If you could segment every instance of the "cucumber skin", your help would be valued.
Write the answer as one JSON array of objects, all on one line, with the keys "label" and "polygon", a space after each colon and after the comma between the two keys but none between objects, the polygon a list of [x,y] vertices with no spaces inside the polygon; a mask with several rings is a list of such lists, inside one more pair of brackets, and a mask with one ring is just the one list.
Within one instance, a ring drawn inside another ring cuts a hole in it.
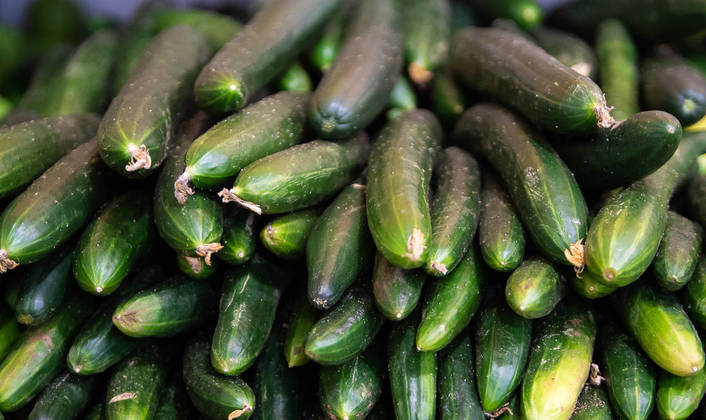
[{"label": "cucumber skin", "polygon": [[288,322],[288,327],[284,343],[284,354],[289,368],[306,365],[310,360],[305,352],[306,339],[311,328],[318,320],[320,316],[319,312],[312,306],[304,296],[300,296],[296,300]]},{"label": "cucumber skin", "polygon": [[255,231],[256,218],[254,213],[239,210],[224,218],[222,241],[223,249],[216,254],[219,259],[231,265],[240,265],[245,263],[254,255],[256,246]]},{"label": "cucumber skin", "polygon": [[68,45],[57,45],[49,50],[39,61],[30,81],[29,85],[18,102],[16,108],[4,121],[5,125],[37,119],[41,117],[48,103],[47,98],[57,86],[58,70],[63,68],[66,64],[71,54],[71,47]]},{"label": "cucumber skin", "polygon": [[691,180],[688,187],[688,195],[691,213],[695,219],[702,227],[706,225],[706,200],[703,199],[706,193],[706,174],[697,173]]},{"label": "cucumber skin", "polygon": [[190,420],[194,414],[183,384],[181,377],[181,372],[177,371],[176,375],[173,372],[165,387],[160,391],[159,404],[155,415],[155,419],[175,420]]},{"label": "cucumber skin", "polygon": [[400,14],[403,21],[405,54],[408,65],[408,72],[411,80],[420,85],[424,85],[431,80],[436,69],[445,63],[447,58],[450,39],[450,20],[451,8],[449,0],[410,0],[405,3]]},{"label": "cucumber skin", "polygon": [[281,91],[300,92],[310,92],[313,88],[313,83],[305,68],[298,61],[294,61],[280,76],[277,85]]},{"label": "cucumber skin", "polygon": [[382,392],[383,382],[383,372],[382,355],[376,354],[378,349],[372,349],[341,365],[321,367],[319,379],[319,399],[322,411],[331,419],[340,419],[361,420],[366,418],[377,402]]},{"label": "cucumber skin", "polygon": [[639,83],[638,54],[637,49],[629,33],[620,21],[614,19],[610,19],[601,23],[596,30],[595,47],[598,60],[601,85],[606,97],[607,103],[614,107],[612,113],[616,120],[623,120],[628,118],[639,111]]},{"label": "cucumber skin", "polygon": [[701,246],[703,234],[703,230],[700,225],[670,210],[667,214],[665,232],[663,236],[653,262],[653,271],[658,284],[668,290],[673,291],[679,290],[691,280],[701,255]]},{"label": "cucumber skin", "polygon": [[301,210],[278,217],[267,224],[263,228],[260,233],[261,243],[271,252],[282,259],[295,261],[303,259],[305,255],[307,240],[311,231],[316,224],[321,212],[318,208]]},{"label": "cucumber skin", "polygon": [[81,377],[73,375],[69,373],[62,373],[53,380],[38,397],[36,402],[27,420],[53,419],[70,419],[74,417],[85,409],[94,390],[97,381],[97,377]]},{"label": "cucumber skin", "polygon": [[453,125],[467,107],[468,100],[450,71],[448,67],[440,70],[431,81],[431,109],[445,125]]},{"label": "cucumber skin", "polygon": [[[431,236],[431,218],[428,198],[433,162],[441,141],[441,127],[433,114],[425,110],[414,110],[403,114],[387,124],[378,136],[370,153],[368,170],[367,211],[368,226],[378,249],[388,261],[397,266],[406,269],[418,268],[424,264],[428,255],[428,249]],[[398,208],[406,209],[404,215],[399,213]]]},{"label": "cucumber skin", "polygon": [[506,284],[505,294],[507,303],[514,312],[527,319],[534,319],[546,316],[551,313],[562,297],[564,286],[559,274],[552,265],[541,259],[527,259],[509,277]]},{"label": "cucumber skin", "polygon": [[218,51],[242,29],[242,25],[237,21],[229,16],[206,10],[199,10],[191,9],[181,10],[169,9],[160,12],[154,17],[153,30],[157,33],[174,26],[182,24],[187,25],[198,31],[205,37],[213,51]]},{"label": "cucumber skin", "polygon": [[604,389],[586,384],[578,398],[571,420],[611,420],[614,418],[610,402]]},{"label": "cucumber skin", "polygon": [[281,327],[278,327],[272,332],[257,364],[254,391],[256,395],[257,404],[252,418],[264,420],[271,419],[298,420],[300,396],[297,389],[300,383],[297,371],[289,369],[283,354]]},{"label": "cucumber skin", "polygon": [[416,308],[422,293],[422,288],[427,277],[421,269],[404,270],[391,264],[378,252],[375,258],[372,277],[372,288],[377,309],[388,319],[395,321],[403,320]]},{"label": "cucumber skin", "polygon": [[685,309],[694,323],[701,328],[706,328],[706,260],[701,256],[694,273],[691,279],[683,290],[682,298]]},{"label": "cucumber skin", "polygon": [[341,9],[336,12],[326,25],[321,36],[309,53],[309,57],[312,64],[320,71],[324,73],[330,69],[339,53],[343,41],[344,23],[344,17],[349,7],[350,2],[344,2]]},{"label": "cucumber skin", "polygon": [[574,272],[574,275],[570,275],[570,281],[573,288],[578,294],[588,299],[597,299],[611,294],[617,290],[617,287],[606,285],[595,279],[593,275],[588,271],[584,271],[579,278]]},{"label": "cucumber skin", "polygon": [[195,104],[211,113],[216,114],[235,111],[240,108],[261,88],[282,71],[293,58],[313,39],[340,4],[341,0],[298,0],[300,1],[273,2],[266,6],[212,58],[201,71],[194,85]]},{"label": "cucumber skin", "polygon": [[542,23],[543,15],[542,10],[536,0],[476,0],[471,3],[489,20],[493,20],[499,18],[506,18],[511,19],[524,30],[530,30]]},{"label": "cucumber skin", "polygon": [[545,27],[540,27],[531,32],[540,47],[553,56],[560,62],[578,73],[588,77],[594,80],[597,78],[597,59],[590,45],[580,38],[570,33]]},{"label": "cucumber skin", "polygon": [[400,76],[391,91],[388,103],[389,108],[391,108],[388,112],[388,120],[391,113],[395,109],[399,110],[400,114],[417,108],[417,97],[414,89],[408,80],[404,76]]},{"label": "cucumber skin", "polygon": [[470,420],[484,420],[485,416],[476,389],[475,375],[473,362],[474,354],[469,335],[464,333],[460,335],[447,347],[440,353],[438,363],[438,409],[440,419],[459,420],[463,419]]},{"label": "cucumber skin", "polygon": [[657,386],[657,410],[661,418],[668,419],[687,419],[698,407],[706,391],[706,371],[701,371],[694,376],[684,377],[675,376],[667,372],[661,372],[659,378]]},{"label": "cucumber skin", "polygon": [[343,45],[332,66],[324,75],[316,89],[310,106],[309,115],[310,124],[323,139],[341,139],[346,138],[364,128],[383,110],[392,91],[403,63],[403,47],[401,23],[394,0],[363,0],[360,4],[346,33]]},{"label": "cucumber skin", "polygon": [[9,307],[7,309],[4,305],[0,307],[0,363],[12,348],[12,345],[16,340],[20,334],[20,326],[15,320],[14,314]]}]

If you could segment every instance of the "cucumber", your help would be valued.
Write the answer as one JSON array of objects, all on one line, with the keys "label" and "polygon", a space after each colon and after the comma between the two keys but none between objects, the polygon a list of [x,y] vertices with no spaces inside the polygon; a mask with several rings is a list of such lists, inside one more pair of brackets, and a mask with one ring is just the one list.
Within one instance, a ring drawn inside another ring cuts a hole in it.
[{"label": "cucumber", "polygon": [[453,136],[478,156],[487,159],[499,173],[516,208],[524,210],[519,213],[525,227],[539,249],[555,262],[575,266],[579,271],[583,264],[583,249],[582,242],[585,238],[587,225],[587,206],[573,175],[539,133],[517,116],[499,105],[484,103],[475,106],[466,111],[457,124]]},{"label": "cucumber", "polygon": [[677,187],[686,181],[695,165],[697,155],[706,150],[706,135],[696,133],[684,136],[674,155],[656,171],[610,198],[597,214],[592,223],[587,236],[585,260],[588,271],[596,281],[615,287],[622,287],[636,280],[648,267],[657,251],[664,230],[669,199]]},{"label": "cucumber", "polygon": [[10,351],[0,363],[0,377],[4,379],[0,384],[0,411],[14,411],[27,404],[60,371],[63,360],[71,340],[84,320],[89,316],[93,306],[92,299],[77,294],[64,304],[52,319],[39,326],[28,329],[20,335]]},{"label": "cucumber", "polygon": [[287,64],[301,52],[323,27],[326,21],[340,4],[341,0],[326,0],[322,1],[308,0],[286,1],[279,0],[270,3],[257,13],[255,17],[222,48],[201,71],[194,85],[196,105],[214,114],[231,112],[243,107],[253,95],[286,68]]},{"label": "cucumber", "polygon": [[702,171],[700,162],[703,160],[698,158],[699,166],[699,172],[690,180],[688,188],[688,199],[691,212],[696,220],[702,227],[706,225],[706,202],[703,198],[706,193],[706,172]]},{"label": "cucumber", "polygon": [[452,341],[468,324],[479,306],[482,291],[485,281],[480,261],[475,250],[470,248],[455,270],[443,278],[434,280],[427,291],[422,311],[422,318],[416,333],[416,347],[421,351],[438,351]]},{"label": "cucumber", "polygon": [[283,91],[309,92],[313,90],[313,83],[306,70],[298,61],[294,61],[279,77],[277,83],[278,88]]},{"label": "cucumber", "polygon": [[637,49],[628,31],[620,21],[614,19],[610,19],[603,22],[598,26],[595,37],[595,46],[599,67],[600,85],[605,94],[607,103],[614,107],[612,114],[616,120],[623,120],[628,118],[639,111],[639,85],[638,54]]},{"label": "cucumber", "polygon": [[514,21],[510,19],[504,18],[497,18],[493,19],[490,25],[493,28],[501,29],[502,30],[513,33],[515,35],[519,36],[532,43],[538,45],[535,38],[527,31],[522,28]]},{"label": "cucumber", "polygon": [[508,401],[522,379],[527,361],[531,342],[532,322],[515,314],[501,300],[497,300],[482,310],[475,326],[475,339],[476,353],[475,364],[476,380],[479,397],[483,410],[490,413],[496,412]]},{"label": "cucumber", "polygon": [[362,352],[373,340],[383,324],[383,317],[375,308],[372,294],[366,290],[359,287],[352,287],[342,298],[336,306],[313,325],[308,334],[305,349],[306,354],[309,358],[322,365],[331,365],[340,364],[351,359]]},{"label": "cucumber", "polygon": [[593,313],[588,309],[572,302],[561,306],[549,316],[541,321],[532,345],[526,372],[521,389],[523,419],[569,419],[588,375],[591,363],[596,331],[596,324]]},{"label": "cucumber", "polygon": [[320,71],[324,73],[330,69],[339,53],[343,41],[344,27],[345,22],[344,18],[347,14],[347,6],[352,2],[343,2],[342,8],[334,13],[332,17],[326,25],[319,39],[309,53],[311,64]]},{"label": "cucumber", "polygon": [[155,419],[176,420],[188,420],[193,418],[193,409],[188,399],[181,377],[181,372],[172,373],[170,378],[160,392],[159,404],[155,414]]},{"label": "cucumber", "polygon": [[706,259],[701,256],[694,273],[691,279],[684,288],[683,299],[684,306],[690,318],[695,324],[701,328],[706,328]]},{"label": "cucumber", "polygon": [[311,231],[317,222],[322,211],[317,208],[296,211],[276,218],[265,225],[260,233],[260,238],[261,242],[270,252],[283,259],[296,261],[302,259],[305,255],[307,240]]},{"label": "cucumber", "polygon": [[0,220],[0,274],[12,269],[18,265],[37,261],[49,253],[71,237],[73,233],[80,229],[108,194],[107,180],[109,171],[101,162],[96,141],[90,141],[79,146],[48,169],[21,194],[5,207]]},{"label": "cucumber", "polygon": [[289,368],[306,365],[310,360],[305,351],[305,347],[308,334],[314,324],[318,321],[320,314],[308,301],[304,296],[300,296],[296,300],[288,322],[288,327],[284,343],[284,355]]},{"label": "cucumber", "polygon": [[433,420],[436,412],[437,372],[436,352],[422,352],[417,349],[415,343],[415,328],[420,316],[416,314],[400,322],[392,325],[389,333],[387,354],[388,358],[388,371],[394,412],[398,420],[419,419],[417,420],[428,419]]},{"label": "cucumber", "polygon": [[260,257],[256,257],[242,268],[232,269],[227,273],[223,285],[220,299],[218,320],[213,337],[211,351],[211,364],[216,371],[228,375],[238,375],[251,366],[264,347],[273,324],[277,308],[288,277],[285,272],[280,272],[279,268],[271,262]]},{"label": "cucumber", "polygon": [[694,413],[698,407],[706,391],[706,371],[703,370],[693,376],[685,377],[676,376],[664,371],[660,373],[657,389],[657,408],[660,418],[667,419],[686,419]]},{"label": "cucumber", "polygon": [[681,125],[675,117],[662,111],[647,111],[634,114],[609,128],[600,128],[586,138],[578,138],[573,141],[556,141],[555,147],[562,159],[572,171],[582,187],[587,190],[596,191],[604,191],[620,186],[629,185],[652,173],[664,164],[674,153],[678,146],[682,133]]},{"label": "cucumber", "polygon": [[173,9],[161,11],[154,16],[153,31],[160,32],[176,25],[187,25],[198,31],[205,37],[213,51],[219,50],[229,41],[242,29],[242,25],[230,16],[206,10],[186,9],[180,10]]},{"label": "cucumber", "polygon": [[244,207],[259,214],[263,213],[268,214],[289,212],[313,206],[326,200],[354,179],[361,167],[367,160],[369,149],[367,136],[362,131],[352,139],[339,143],[316,140],[289,148],[258,160],[245,167],[238,175],[232,189],[223,189],[219,194],[224,202],[235,202]]},{"label": "cucumber", "polygon": [[201,414],[211,419],[248,419],[255,407],[255,396],[252,390],[241,378],[224,376],[217,373],[211,368],[209,358],[209,343],[204,335],[197,335],[189,341],[184,351],[183,362],[183,376],[187,391],[192,403]]},{"label": "cucumber", "polygon": [[617,290],[617,287],[606,285],[595,279],[591,273],[586,271],[578,275],[570,275],[570,282],[574,290],[580,295],[589,299],[596,299],[607,296]]},{"label": "cucumber", "polygon": [[217,264],[213,263],[209,265],[206,263],[205,258],[198,255],[187,252],[176,252],[176,264],[178,269],[186,276],[193,279],[205,279],[211,276],[216,270]]},{"label": "cucumber", "polygon": [[152,201],[149,193],[139,190],[133,190],[114,199],[105,206],[83,233],[76,250],[73,265],[73,273],[80,287],[87,292],[98,295],[107,295],[113,293],[132,269],[139,263],[139,259],[150,249],[154,238],[152,219]]},{"label": "cucumber", "polygon": [[169,369],[169,363],[168,350],[165,344],[159,345],[149,341],[144,343],[128,358],[122,361],[112,372],[107,385],[105,413],[107,420],[136,419],[150,419],[154,418],[159,402],[160,392],[165,385]]},{"label": "cucumber", "polygon": [[432,79],[437,68],[441,66],[447,58],[448,48],[450,41],[450,0],[410,0],[405,2],[401,12],[401,16],[404,26],[404,44],[409,76],[414,83],[420,85],[425,85]]},{"label": "cucumber", "polygon": [[270,419],[298,420],[300,398],[298,374],[295,370],[289,369],[283,355],[282,336],[280,329],[275,327],[268,341],[257,364],[255,376],[255,391],[257,403],[252,418],[265,420]]},{"label": "cucumber", "polygon": [[653,262],[653,271],[658,284],[668,290],[673,291],[680,289],[692,278],[700,257],[703,229],[696,223],[670,210],[667,214],[665,231]]},{"label": "cucumber", "polygon": [[[454,72],[464,85],[481,94],[512,108],[520,113],[539,129],[549,132],[563,134],[580,134],[590,132],[597,127],[609,127],[614,123],[600,88],[587,77],[577,73],[561,63],[539,47],[515,34],[495,28],[466,28],[457,33],[452,43],[450,54],[450,62]],[[533,63],[530,68],[526,63]]]},{"label": "cucumber", "polygon": [[525,246],[525,238],[523,228],[506,192],[495,176],[486,171],[482,180],[481,203],[477,234],[480,252],[486,264],[493,270],[507,272],[516,269],[524,258]]},{"label": "cucumber", "polygon": [[392,90],[388,102],[389,108],[387,115],[388,119],[393,119],[403,113],[417,108],[417,97],[414,89],[409,82],[404,76],[400,76],[397,80]]},{"label": "cucumber", "polygon": [[86,410],[86,414],[82,420],[105,420],[104,409],[104,403],[97,403]]},{"label": "cucumber", "polygon": [[29,46],[35,50],[33,53],[43,53],[53,46],[63,43],[70,45],[74,44],[83,36],[86,29],[85,24],[85,17],[78,5],[68,0],[39,0],[32,3],[26,11],[26,22],[29,39]]},{"label": "cucumber", "polygon": [[231,265],[241,265],[248,261],[254,254],[256,246],[255,231],[256,215],[251,212],[237,210],[224,219],[222,240],[223,248],[216,254],[219,259]]},{"label": "cucumber", "polygon": [[416,308],[421,295],[426,276],[422,270],[405,270],[391,264],[378,252],[375,259],[372,277],[372,288],[377,309],[388,319],[396,321],[404,319]]},{"label": "cucumber", "polygon": [[617,307],[623,320],[637,340],[643,350],[651,360],[663,369],[675,375],[682,376],[689,376],[698,373],[704,367],[704,353],[701,341],[694,326],[673,294],[645,283],[640,283],[621,289],[616,295]]},{"label": "cucumber", "polygon": [[404,269],[421,267],[426,262],[432,231],[428,196],[433,163],[441,142],[441,127],[433,114],[425,110],[415,110],[406,113],[389,122],[377,137],[370,154],[368,172],[367,209],[368,226],[378,249],[389,262]]},{"label": "cucumber", "polygon": [[256,102],[237,113],[223,120],[198,137],[188,148],[186,154],[184,171],[174,183],[174,192],[178,201],[183,204],[194,191],[191,187],[202,188],[220,187],[235,178],[242,168],[259,159],[292,146],[303,140],[306,117],[306,107],[312,94],[308,93],[281,92]]},{"label": "cucumber", "polygon": [[71,50],[70,45],[57,45],[41,57],[33,74],[30,82],[22,97],[18,103],[15,111],[11,113],[5,121],[6,123],[27,121],[41,118],[44,108],[47,104],[47,97],[50,96],[52,91],[57,85],[55,81],[58,77],[58,70],[64,67],[70,56]]},{"label": "cucumber", "polygon": [[35,179],[68,152],[88,140],[95,135],[99,121],[98,116],[94,114],[81,114],[69,116],[38,119],[10,126],[6,128],[0,129],[0,198],[8,197],[21,189]]},{"label": "cucumber", "polygon": [[466,334],[461,334],[452,343],[441,352],[439,357],[438,388],[438,410],[440,419],[453,419],[484,420],[485,416],[476,389],[476,385],[474,377],[473,350],[470,337]]},{"label": "cucumber", "polygon": [[472,3],[475,7],[487,20],[492,20],[498,18],[506,18],[510,19],[523,29],[527,30],[532,29],[541,24],[543,17],[543,13],[541,8],[536,0],[475,0]]},{"label": "cucumber", "polygon": [[167,155],[168,142],[190,99],[190,88],[197,72],[208,57],[210,48],[202,35],[188,26],[180,25],[161,32],[149,45],[147,49],[142,55],[136,68],[118,95],[113,99],[100,124],[97,137],[101,155],[106,164],[120,174],[135,178],[142,178],[148,175],[161,165]]},{"label": "cucumber", "polygon": [[327,71],[315,90],[309,112],[310,124],[323,139],[345,139],[364,128],[383,110],[400,72],[403,62],[403,48],[402,31],[399,13],[395,0],[362,0],[347,29],[341,50],[331,68]]},{"label": "cucumber", "polygon": [[425,269],[428,273],[437,277],[441,277],[454,270],[465,254],[472,242],[478,225],[480,201],[480,173],[477,162],[471,155],[453,145],[441,151],[438,156],[435,197],[431,205],[431,235],[427,260]]},{"label": "cucumber", "polygon": [[599,387],[593,386],[587,384],[583,388],[576,404],[576,407],[571,418],[573,420],[611,420],[614,418],[610,403],[604,389]]},{"label": "cucumber", "polygon": [[20,334],[20,326],[15,320],[15,316],[10,310],[4,306],[0,306],[0,362],[4,359],[5,355],[11,350],[11,347]]},{"label": "cucumber", "polygon": [[548,315],[560,301],[564,292],[564,282],[554,267],[543,259],[527,259],[509,277],[506,284],[505,293],[507,303],[514,312],[527,319],[535,319]]},{"label": "cucumber", "polygon": [[453,77],[451,72],[447,67],[440,70],[434,77],[431,82],[431,89],[430,93],[431,99],[431,109],[445,125],[453,125],[467,107],[468,100]]},{"label": "cucumber", "polygon": [[68,420],[75,418],[84,411],[96,387],[97,378],[95,376],[83,377],[77,376],[70,373],[62,373],[53,379],[38,397],[31,412],[29,413],[28,420],[52,419],[59,420],[65,419]]},{"label": "cucumber", "polygon": [[597,58],[590,45],[578,37],[570,33],[545,27],[539,27],[532,32],[538,45],[548,53],[553,56],[561,63],[580,74],[595,80],[597,77]]},{"label": "cucumber", "polygon": [[365,186],[358,183],[353,183],[343,189],[336,199],[328,206],[311,230],[306,246],[306,263],[308,272],[307,295],[309,302],[317,308],[328,309],[338,301],[345,291],[370,264],[374,250],[367,223]]}]

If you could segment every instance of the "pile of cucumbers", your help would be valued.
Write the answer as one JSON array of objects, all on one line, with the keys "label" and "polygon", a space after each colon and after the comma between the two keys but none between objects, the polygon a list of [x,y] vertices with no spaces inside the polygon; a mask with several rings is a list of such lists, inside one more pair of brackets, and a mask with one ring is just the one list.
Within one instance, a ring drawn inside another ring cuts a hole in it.
[{"label": "pile of cucumbers", "polygon": [[706,259],[706,0],[576,0],[549,12],[532,0],[243,0],[219,10],[177,9],[166,0],[146,0],[126,24],[88,18],[69,0],[36,0],[28,9],[24,29],[0,26],[0,419],[265,419],[459,419],[594,420],[705,419]]}]

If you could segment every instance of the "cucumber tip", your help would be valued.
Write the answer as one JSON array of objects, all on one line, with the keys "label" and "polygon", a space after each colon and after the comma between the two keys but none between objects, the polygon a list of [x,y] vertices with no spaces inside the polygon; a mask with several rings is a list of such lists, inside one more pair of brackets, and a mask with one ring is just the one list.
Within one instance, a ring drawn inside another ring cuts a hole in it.
[{"label": "cucumber tip", "polygon": [[232,411],[228,416],[228,420],[232,420],[240,417],[244,414],[249,413],[252,411],[252,407],[248,404],[244,404],[243,408]]},{"label": "cucumber tip", "polygon": [[410,79],[417,85],[425,85],[430,82],[433,76],[433,73],[425,68],[424,66],[417,62],[413,61],[409,65],[408,71]]},{"label": "cucumber tip", "polygon": [[140,169],[150,169],[152,161],[147,146],[143,144],[138,146],[134,144],[130,144],[127,148],[127,152],[130,154],[130,158],[129,163],[125,167],[126,172],[132,172],[136,171]]},{"label": "cucumber tip", "polygon": [[408,253],[404,254],[403,257],[408,258],[412,262],[418,262],[420,259],[426,247],[425,244],[425,237],[422,231],[418,228],[414,228],[408,238],[407,245],[407,249]]},{"label": "cucumber tip", "polygon": [[181,205],[185,204],[189,196],[195,193],[194,189],[190,185],[190,177],[186,169],[176,180],[174,184],[174,194],[177,201]]},{"label": "cucumber tip", "polygon": [[3,249],[0,249],[0,274],[5,273],[15,268],[19,265],[16,261],[10,259],[7,251]]},{"label": "cucumber tip", "polygon": [[185,256],[184,258],[189,265],[194,274],[200,274],[203,269],[203,262],[201,258],[195,257]]},{"label": "cucumber tip", "polygon": [[442,276],[446,275],[448,271],[445,264],[442,263],[438,261],[435,261],[430,264],[430,269],[437,273],[441,274]]},{"label": "cucumber tip", "polygon": [[222,198],[222,202],[225,203],[234,202],[239,205],[259,215],[263,214],[260,206],[256,204],[242,199],[237,196],[235,189],[231,189],[223,188],[217,195]]},{"label": "cucumber tip", "polygon": [[196,250],[196,254],[204,258],[206,265],[211,266],[211,258],[213,254],[218,252],[224,247],[219,243],[216,242],[204,244],[197,246]]}]

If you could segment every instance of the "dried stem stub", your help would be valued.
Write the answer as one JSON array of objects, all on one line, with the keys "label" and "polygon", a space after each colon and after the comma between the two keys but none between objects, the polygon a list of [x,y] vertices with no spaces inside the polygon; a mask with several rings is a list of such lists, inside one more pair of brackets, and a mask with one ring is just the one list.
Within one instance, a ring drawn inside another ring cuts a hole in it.
[{"label": "dried stem stub", "polygon": [[176,199],[178,203],[182,205],[186,203],[188,196],[192,195],[196,192],[190,185],[190,178],[188,172],[184,171],[176,180],[174,184],[174,194]]},{"label": "dried stem stub", "polygon": [[197,246],[196,250],[196,254],[204,258],[205,261],[208,266],[211,266],[211,258],[212,254],[216,253],[224,247],[219,243],[207,243],[209,244],[204,244]]},{"label": "dried stem stub", "polygon": [[218,196],[222,198],[222,202],[225,203],[234,202],[239,205],[259,215],[263,214],[260,206],[254,203],[244,200],[240,198],[231,190],[225,188],[219,192]]},{"label": "dried stem stub", "polygon": [[127,150],[131,157],[129,163],[125,166],[125,170],[129,172],[136,171],[140,169],[149,169],[152,163],[148,148],[144,144],[138,146],[134,145],[130,145]]}]

